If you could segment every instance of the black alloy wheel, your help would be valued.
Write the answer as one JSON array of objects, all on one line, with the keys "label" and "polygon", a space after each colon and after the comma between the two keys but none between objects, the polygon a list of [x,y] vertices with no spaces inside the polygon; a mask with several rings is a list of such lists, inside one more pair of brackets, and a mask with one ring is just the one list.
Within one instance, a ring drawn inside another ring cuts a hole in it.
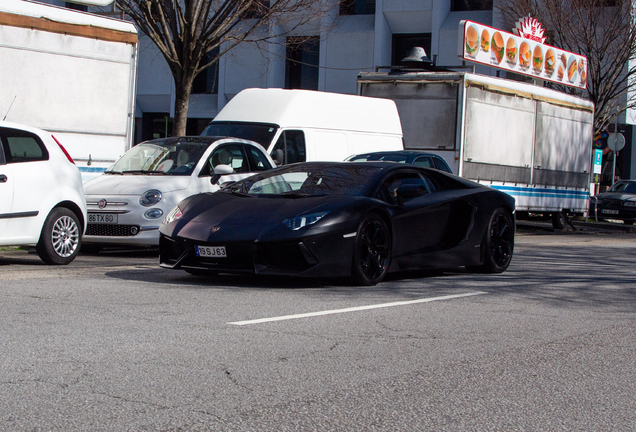
[{"label": "black alloy wheel", "polygon": [[487,273],[500,273],[506,270],[511,262],[514,246],[514,231],[515,229],[511,213],[502,208],[497,208],[491,217],[488,230],[486,234],[486,238],[484,262],[482,270]]},{"label": "black alloy wheel", "polygon": [[391,239],[389,230],[383,219],[378,215],[373,213],[368,215],[360,224],[357,233],[353,259],[352,278],[355,284],[359,285],[370,286],[375,285],[381,281],[385,276],[389,266],[391,255]]}]

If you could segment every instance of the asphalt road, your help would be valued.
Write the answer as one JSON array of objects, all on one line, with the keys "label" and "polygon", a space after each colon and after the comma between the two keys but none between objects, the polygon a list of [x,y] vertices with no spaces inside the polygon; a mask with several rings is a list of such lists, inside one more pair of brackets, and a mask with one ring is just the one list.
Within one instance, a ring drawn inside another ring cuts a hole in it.
[{"label": "asphalt road", "polygon": [[531,226],[521,227],[511,268],[502,275],[478,275],[462,272],[400,274],[373,288],[354,287],[328,280],[266,279],[225,275],[209,280],[159,268],[155,254],[136,251],[83,255],[66,268],[41,265],[36,255],[20,251],[0,252],[0,307],[2,311],[0,350],[0,431],[205,431],[528,430],[636,431],[636,233],[587,231],[557,233]]}]

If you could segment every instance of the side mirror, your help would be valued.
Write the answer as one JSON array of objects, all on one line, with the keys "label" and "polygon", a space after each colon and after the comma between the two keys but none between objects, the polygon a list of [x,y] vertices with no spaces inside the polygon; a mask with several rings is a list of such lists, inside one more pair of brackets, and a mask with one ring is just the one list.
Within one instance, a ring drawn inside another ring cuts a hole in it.
[{"label": "side mirror", "polygon": [[222,175],[232,174],[234,171],[232,167],[228,165],[222,164],[220,164],[213,168],[214,173],[211,178],[210,183],[214,185],[215,184],[217,184],[219,180]]},{"label": "side mirror", "polygon": [[425,186],[416,184],[404,184],[400,185],[396,191],[396,194],[399,206],[402,207],[405,201],[422,196],[428,193],[428,190]]},{"label": "side mirror", "polygon": [[277,166],[280,166],[284,164],[284,153],[282,149],[277,149],[274,151],[273,158]]}]

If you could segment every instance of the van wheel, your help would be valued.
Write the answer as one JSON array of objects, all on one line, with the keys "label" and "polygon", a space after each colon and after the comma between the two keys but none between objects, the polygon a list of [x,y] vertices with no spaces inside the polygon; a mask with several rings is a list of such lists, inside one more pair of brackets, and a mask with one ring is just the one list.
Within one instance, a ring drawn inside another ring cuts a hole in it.
[{"label": "van wheel", "polygon": [[43,226],[38,244],[36,246],[36,251],[39,256],[46,264],[57,265],[66,265],[73,261],[79,252],[81,240],[81,235],[79,227],[79,221],[75,213],[65,208],[55,208],[48,216]]}]

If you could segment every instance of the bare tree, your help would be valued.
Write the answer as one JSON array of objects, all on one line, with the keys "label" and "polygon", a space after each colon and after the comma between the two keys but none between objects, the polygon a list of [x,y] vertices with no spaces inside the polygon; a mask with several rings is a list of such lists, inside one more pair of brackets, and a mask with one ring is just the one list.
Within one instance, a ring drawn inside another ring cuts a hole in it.
[{"label": "bare tree", "polygon": [[[588,60],[587,96],[595,105],[595,133],[605,129],[622,113],[631,108],[636,108],[636,28],[634,22],[632,0],[500,0],[495,3],[504,26],[512,28],[518,19],[530,15],[542,22],[548,37],[547,43],[572,52],[586,56]],[[561,90],[575,93],[580,91],[564,86],[549,84]]]},{"label": "bare tree", "polygon": [[140,30],[152,40],[164,57],[172,73],[175,85],[175,115],[173,127],[173,136],[185,135],[189,99],[194,78],[202,71],[215,63],[222,56],[241,43],[252,43],[262,47],[270,43],[275,43],[285,34],[296,34],[300,28],[317,21],[333,8],[334,0],[116,0],[116,5],[134,21]]}]

